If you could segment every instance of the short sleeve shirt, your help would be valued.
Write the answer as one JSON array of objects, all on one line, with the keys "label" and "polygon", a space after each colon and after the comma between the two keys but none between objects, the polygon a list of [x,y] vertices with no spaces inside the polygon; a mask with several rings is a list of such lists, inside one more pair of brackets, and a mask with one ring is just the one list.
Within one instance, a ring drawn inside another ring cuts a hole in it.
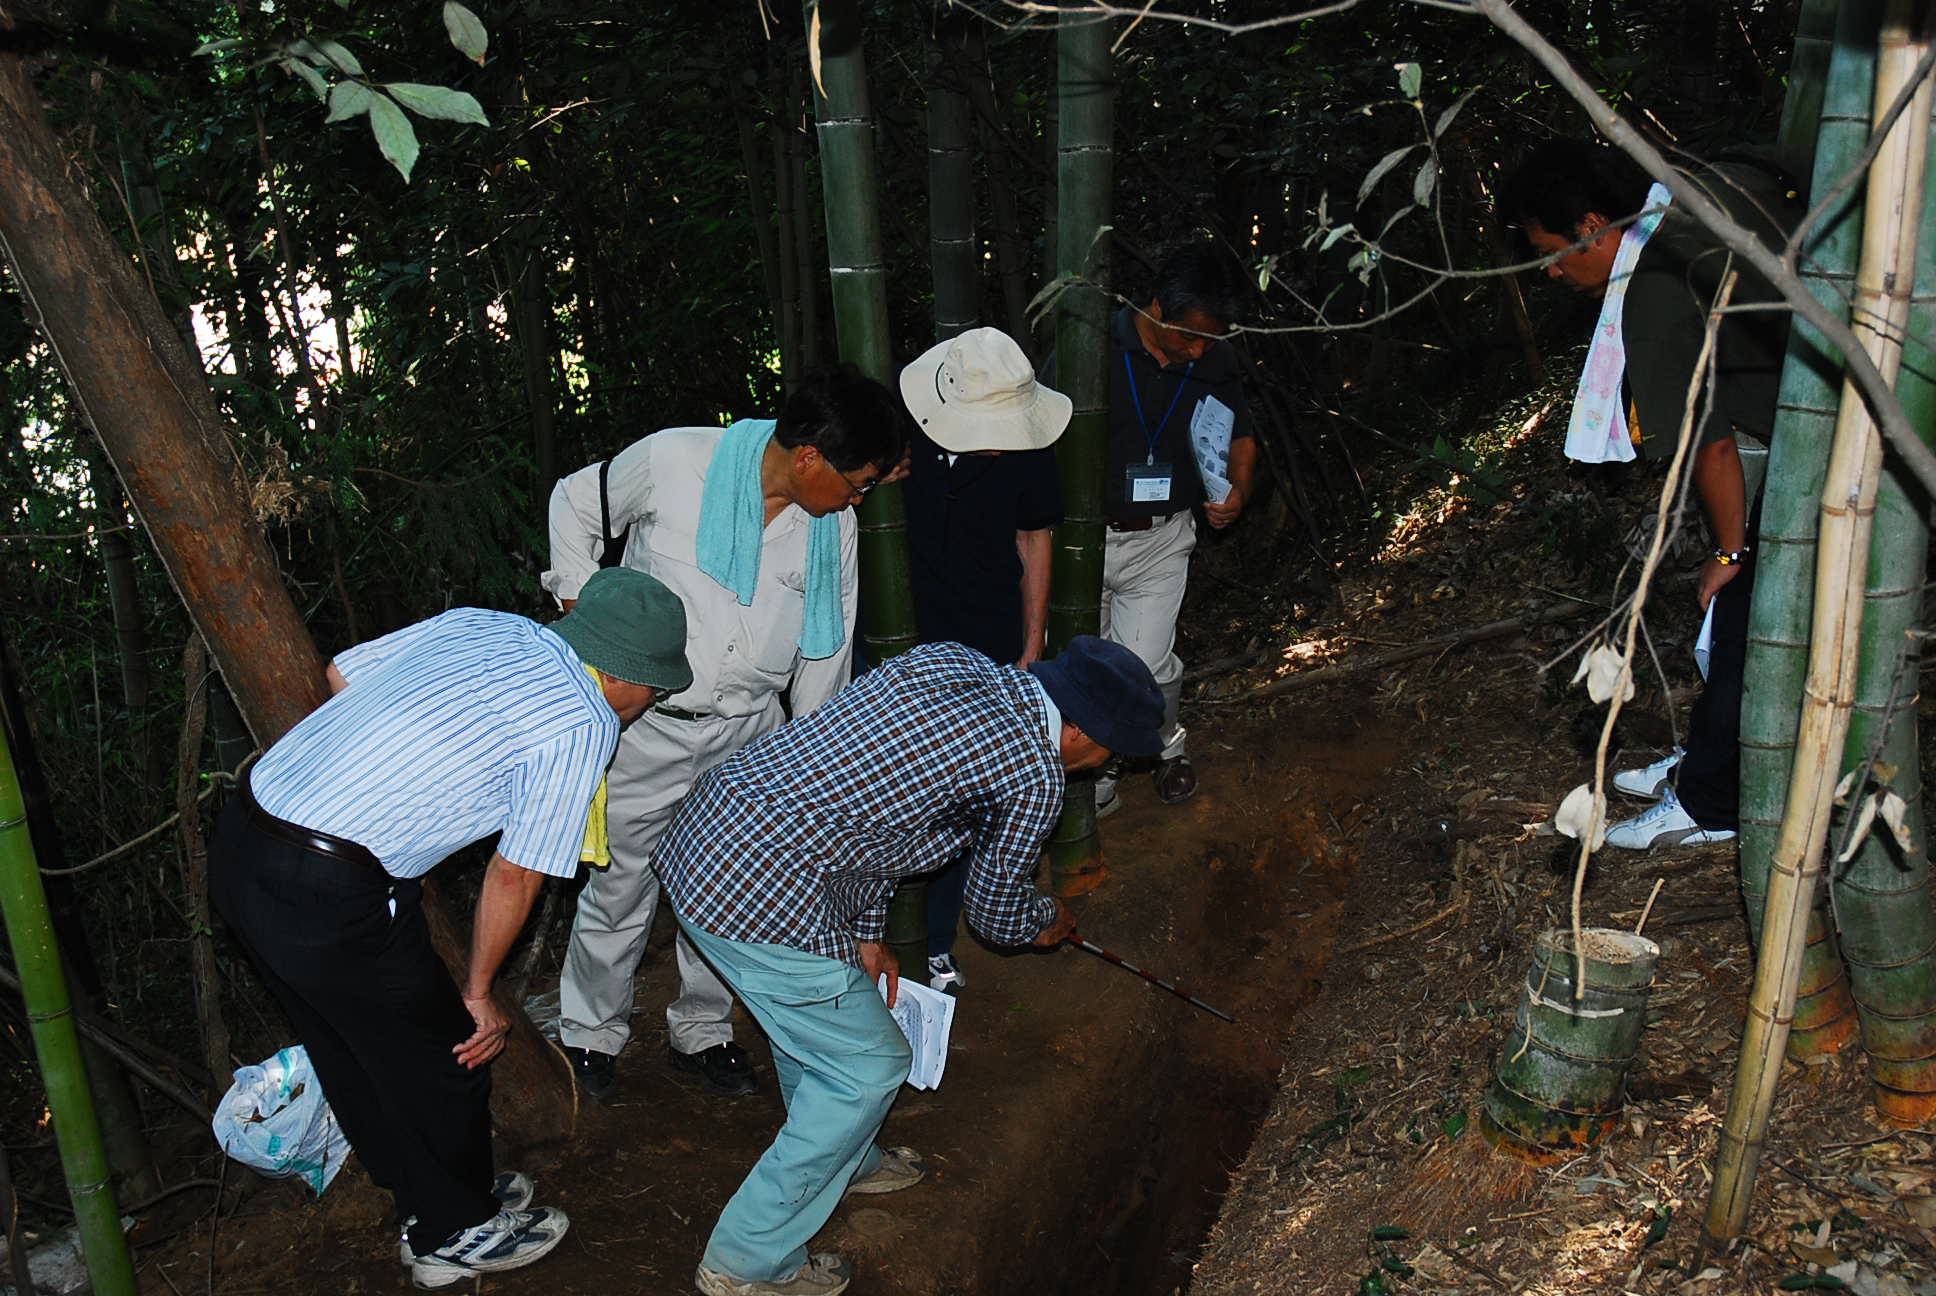
[{"label": "short sleeve shirt", "polygon": [[[1112,317],[1109,360],[1108,457],[1103,486],[1104,512],[1108,518],[1124,520],[1168,515],[1203,503],[1205,495],[1188,434],[1206,401],[1216,401],[1231,413],[1233,440],[1253,435],[1251,416],[1243,390],[1241,359],[1228,341],[1216,341],[1195,364],[1161,368],[1143,346],[1134,326],[1136,311],[1126,306]],[[1168,464],[1171,470],[1168,500],[1136,502],[1128,498],[1125,469],[1133,463]]]},{"label": "short sleeve shirt", "polygon": [[1049,529],[1062,521],[1061,493],[1053,452],[1047,449],[984,455],[951,456],[918,432],[911,453],[910,475],[904,484],[913,592],[919,635],[924,642],[954,641],[968,645],[1001,663],[1019,659],[1023,648],[1022,571],[1016,533]]}]

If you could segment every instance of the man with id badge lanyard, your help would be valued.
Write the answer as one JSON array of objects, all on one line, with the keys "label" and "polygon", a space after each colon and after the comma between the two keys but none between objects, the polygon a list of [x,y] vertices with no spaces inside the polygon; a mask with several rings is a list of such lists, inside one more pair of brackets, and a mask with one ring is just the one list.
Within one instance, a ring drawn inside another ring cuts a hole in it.
[{"label": "man with id badge lanyard", "polygon": [[[1149,667],[1164,696],[1163,750],[1155,771],[1155,792],[1166,804],[1184,801],[1198,785],[1177,713],[1183,665],[1174,651],[1176,628],[1197,533],[1193,509],[1201,503],[1207,523],[1221,530],[1241,515],[1251,487],[1256,452],[1239,357],[1223,336],[1240,313],[1240,287],[1233,262],[1215,245],[1199,241],[1180,245],[1162,256],[1146,307],[1125,307],[1112,318],[1108,458],[1103,487],[1107,526],[1101,618],[1102,637],[1127,646]],[[1097,782],[1098,814],[1119,809],[1118,767],[1112,765]]]}]

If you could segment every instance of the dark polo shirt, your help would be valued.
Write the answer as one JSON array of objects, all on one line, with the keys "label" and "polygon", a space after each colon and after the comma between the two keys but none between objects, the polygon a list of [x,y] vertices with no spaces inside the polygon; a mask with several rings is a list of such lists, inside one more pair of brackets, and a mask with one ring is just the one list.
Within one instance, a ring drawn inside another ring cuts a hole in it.
[{"label": "dark polo shirt", "polygon": [[913,593],[919,635],[923,642],[959,641],[1001,663],[1013,663],[1022,653],[1023,620],[1020,585],[1022,570],[1015,533],[1052,528],[1063,519],[1057,467],[1051,450],[1010,452],[997,455],[959,455],[951,467],[946,453],[918,431],[913,438],[910,475],[904,483]]},{"label": "dark polo shirt", "polygon": [[[1204,492],[1188,433],[1199,406],[1208,397],[1222,402],[1233,414],[1232,441],[1253,435],[1251,416],[1242,386],[1242,367],[1235,349],[1226,341],[1217,341],[1194,366],[1160,367],[1144,348],[1134,328],[1135,310],[1125,306],[1112,317],[1108,422],[1108,457],[1103,486],[1104,513],[1108,519],[1121,520],[1166,516],[1204,502]],[[1134,502],[1127,498],[1125,468],[1151,460],[1172,466],[1168,501]]]}]

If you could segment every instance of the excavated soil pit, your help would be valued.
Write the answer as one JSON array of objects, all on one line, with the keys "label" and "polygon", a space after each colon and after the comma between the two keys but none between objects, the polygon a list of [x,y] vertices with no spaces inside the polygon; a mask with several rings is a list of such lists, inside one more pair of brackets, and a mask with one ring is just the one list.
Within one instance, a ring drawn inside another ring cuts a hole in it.
[{"label": "excavated soil pit", "polygon": [[[1076,904],[1083,935],[1237,1017],[1230,1025],[1079,949],[1005,955],[964,940],[959,950],[966,975],[945,1082],[934,1092],[903,1091],[881,1138],[920,1149],[934,1166],[928,1181],[907,1192],[844,1204],[813,1245],[850,1256],[856,1293],[947,1294],[1029,1292],[1171,1293],[1184,1288],[1225,1189],[1276,1089],[1284,1036],[1318,989],[1370,812],[1364,803],[1384,768],[1390,745],[1345,719],[1330,730],[1307,714],[1290,735],[1263,714],[1205,736],[1196,754],[1205,791],[1181,808],[1157,805],[1145,779],[1128,786],[1126,810],[1104,823],[1109,881]],[[669,935],[661,926],[641,979],[638,1035],[621,1059],[619,1089],[607,1103],[587,1105],[569,1146],[530,1158],[500,1157],[534,1172],[541,1202],[565,1207],[574,1225],[560,1249],[532,1268],[484,1280],[483,1291],[588,1296],[685,1292],[714,1217],[782,1119],[763,1040],[749,1023],[742,1032],[767,1080],[759,1096],[727,1102],[682,1087],[666,1064],[659,1012],[673,990]],[[401,1291],[409,1286],[389,1234],[389,1198],[352,1169],[317,1203],[281,1186],[225,1205],[209,1284],[209,1219],[144,1262],[144,1284],[160,1293],[186,1280],[222,1293]]]}]

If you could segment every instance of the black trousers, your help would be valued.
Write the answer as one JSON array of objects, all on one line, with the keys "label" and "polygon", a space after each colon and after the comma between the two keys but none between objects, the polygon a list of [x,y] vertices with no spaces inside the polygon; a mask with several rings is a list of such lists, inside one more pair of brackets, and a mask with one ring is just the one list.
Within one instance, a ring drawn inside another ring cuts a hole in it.
[{"label": "black trousers", "polygon": [[1708,677],[1702,692],[1691,709],[1684,756],[1675,773],[1675,791],[1685,811],[1703,828],[1734,830],[1738,827],[1740,718],[1749,620],[1755,574],[1755,558],[1751,553],[1744,561],[1741,573],[1715,595]]},{"label": "black trousers", "polygon": [[408,1236],[418,1255],[436,1249],[456,1232],[487,1220],[496,1212],[489,1122],[490,1068],[464,1069],[451,1050],[474,1032],[474,1022],[429,941],[416,880],[393,879],[377,868],[306,850],[269,835],[250,821],[246,789],[231,800],[222,814],[210,863],[210,896],[252,958],[297,1031],[345,1136],[376,1183],[394,1193],[399,1218],[417,1218]]}]

